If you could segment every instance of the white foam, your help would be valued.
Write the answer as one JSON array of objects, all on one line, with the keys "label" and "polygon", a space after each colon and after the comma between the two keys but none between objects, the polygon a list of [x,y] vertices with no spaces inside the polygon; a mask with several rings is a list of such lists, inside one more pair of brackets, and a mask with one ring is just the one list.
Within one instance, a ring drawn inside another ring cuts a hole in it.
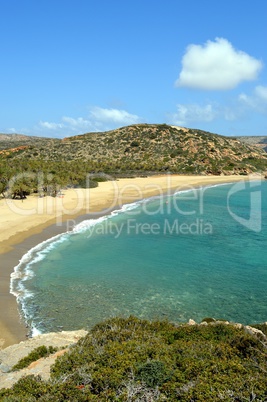
[{"label": "white foam", "polygon": [[72,232],[75,233],[81,233],[85,231],[89,228],[108,219],[108,217],[106,216],[104,216],[97,219],[93,219],[85,220],[78,224],[74,227]]},{"label": "white foam", "polygon": [[195,191],[200,191],[204,189],[208,189],[211,188],[224,186],[232,184],[232,183],[228,182],[230,183],[225,183],[213,184],[197,187],[193,187],[189,189],[178,191],[173,194],[175,196],[190,192]]},{"label": "white foam", "polygon": [[[59,244],[63,242],[68,238],[69,234],[68,233],[64,233],[55,236],[42,242],[27,252],[21,259],[16,267],[14,267],[14,270],[11,274],[10,289],[10,293],[14,295],[21,307],[22,315],[26,322],[30,323],[32,318],[29,311],[26,306],[30,298],[34,299],[34,293],[28,290],[25,286],[25,282],[36,274],[33,267],[36,262],[40,261],[45,258],[47,254]],[[34,325],[30,331],[32,336],[39,335],[37,334],[41,333]]]},{"label": "white foam", "polygon": [[59,244],[65,241],[68,237],[68,233],[64,233],[55,236],[40,243],[31,249],[25,254],[23,256],[20,260],[18,265],[14,267],[14,271],[11,274],[11,279],[10,290],[13,295],[13,281],[16,279],[25,280],[33,276],[34,272],[31,269],[32,265],[39,261],[43,260],[47,254]]},{"label": "white foam", "polygon": [[43,333],[40,331],[35,327],[34,326],[31,330],[31,336],[34,337],[39,335]]},{"label": "white foam", "polygon": [[85,220],[78,224],[74,226],[72,233],[81,233],[86,231],[90,228],[109,219],[111,219],[116,216],[120,214],[125,213],[138,207],[145,200],[141,200],[143,201],[140,201],[128,204],[124,204],[121,208],[113,211],[108,215],[105,215],[99,218],[95,219],[91,219]]}]

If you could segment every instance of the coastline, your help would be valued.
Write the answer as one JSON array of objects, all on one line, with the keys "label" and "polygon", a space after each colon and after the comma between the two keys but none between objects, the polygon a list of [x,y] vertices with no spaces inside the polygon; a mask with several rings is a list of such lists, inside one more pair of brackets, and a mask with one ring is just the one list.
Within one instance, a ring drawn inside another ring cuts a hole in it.
[{"label": "coastline", "polygon": [[37,196],[31,196],[23,202],[19,200],[0,200],[0,225],[1,229],[0,238],[0,251],[1,259],[0,270],[1,274],[0,291],[0,349],[27,339],[27,330],[25,324],[19,316],[18,307],[15,296],[10,293],[10,275],[24,254],[38,244],[58,234],[71,230],[72,226],[86,219],[96,218],[103,215],[109,214],[112,210],[120,208],[125,204],[137,201],[142,199],[160,195],[172,194],[180,190],[205,186],[228,183],[252,179],[257,180],[261,179],[261,175],[247,176],[195,176],[163,175],[144,178],[122,179],[112,182],[101,182],[97,188],[89,189],[63,190],[64,197],[52,199],[50,196],[40,200]]}]

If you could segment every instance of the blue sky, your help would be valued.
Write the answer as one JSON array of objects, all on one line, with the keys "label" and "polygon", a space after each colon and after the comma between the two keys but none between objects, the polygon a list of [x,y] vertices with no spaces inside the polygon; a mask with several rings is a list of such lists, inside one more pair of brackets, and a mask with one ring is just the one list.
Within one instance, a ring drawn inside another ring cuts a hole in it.
[{"label": "blue sky", "polygon": [[135,123],[162,123],[197,128],[229,136],[242,135],[267,135],[267,1],[211,0],[193,1],[161,0],[0,0],[0,133],[19,133],[60,138],[92,131],[103,131]]}]

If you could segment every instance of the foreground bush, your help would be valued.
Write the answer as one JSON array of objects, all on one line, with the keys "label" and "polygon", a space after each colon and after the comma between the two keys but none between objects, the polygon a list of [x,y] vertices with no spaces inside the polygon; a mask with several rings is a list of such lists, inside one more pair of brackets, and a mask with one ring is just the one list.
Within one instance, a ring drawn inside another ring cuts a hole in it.
[{"label": "foreground bush", "polygon": [[95,326],[86,337],[82,339],[66,354],[58,358],[51,370],[51,380],[46,382],[32,376],[22,379],[9,390],[0,391],[0,401],[134,401],[267,401],[267,351],[264,342],[245,332],[244,329],[220,323],[212,323],[208,325],[179,326],[163,321],[151,322],[131,317],[127,319],[117,318],[111,319]]}]

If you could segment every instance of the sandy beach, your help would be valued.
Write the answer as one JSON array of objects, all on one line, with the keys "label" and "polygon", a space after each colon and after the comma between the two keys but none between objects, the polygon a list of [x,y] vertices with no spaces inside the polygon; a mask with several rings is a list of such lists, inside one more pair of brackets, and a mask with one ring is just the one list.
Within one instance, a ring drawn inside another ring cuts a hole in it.
[{"label": "sandy beach", "polygon": [[156,195],[172,194],[178,191],[202,186],[253,179],[260,179],[260,176],[192,176],[167,175],[128,179],[122,179],[99,183],[99,187],[90,189],[72,189],[62,190],[62,194],[56,197],[45,197],[41,198],[34,194],[23,200],[0,199],[0,262],[0,270],[1,274],[0,289],[0,348],[25,340],[27,333],[24,323],[19,316],[18,308],[15,297],[10,292],[10,275],[22,256],[33,247],[43,241],[55,235],[72,229],[74,225],[85,219],[98,217],[120,207],[125,204]]}]

